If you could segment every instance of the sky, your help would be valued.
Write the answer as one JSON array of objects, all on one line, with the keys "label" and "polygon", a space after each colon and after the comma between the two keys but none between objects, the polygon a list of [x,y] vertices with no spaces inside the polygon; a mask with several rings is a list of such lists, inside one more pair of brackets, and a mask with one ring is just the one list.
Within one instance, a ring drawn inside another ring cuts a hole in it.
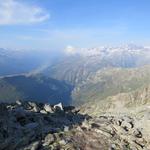
[{"label": "sky", "polygon": [[48,50],[63,49],[68,46],[81,47],[94,47],[106,45],[117,45],[127,43],[134,43],[139,45],[143,45],[150,46],[150,0],[0,0],[0,47],[6,48],[17,49],[36,49],[40,50],[46,49]]}]

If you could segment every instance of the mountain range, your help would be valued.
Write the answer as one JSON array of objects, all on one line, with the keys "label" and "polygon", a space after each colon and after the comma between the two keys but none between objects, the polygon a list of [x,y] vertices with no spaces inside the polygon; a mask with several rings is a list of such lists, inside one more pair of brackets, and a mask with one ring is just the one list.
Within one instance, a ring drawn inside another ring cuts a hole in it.
[{"label": "mountain range", "polygon": [[73,104],[80,105],[89,101],[98,100],[98,101],[107,97],[108,96],[114,95],[118,93],[126,92],[130,92],[144,85],[149,83],[150,79],[149,65],[150,63],[150,49],[143,47],[129,44],[131,45],[119,47],[104,47],[89,49],[77,49],[72,53],[68,52],[66,57],[59,62],[45,69],[42,73],[46,76],[57,79],[57,80],[64,81],[69,84],[73,85],[74,88],[71,94]]},{"label": "mountain range", "polygon": [[130,45],[117,47],[103,47],[88,49],[78,49],[71,47],[59,59],[49,60],[50,56],[43,57],[36,63],[38,59],[37,54],[29,55],[26,54],[21,57],[20,52],[11,53],[1,49],[0,62],[1,69],[0,74],[0,150],[30,150],[68,149],[75,150],[79,149],[84,150],[149,150],[150,148],[150,87],[150,48],[134,45]]},{"label": "mountain range", "polygon": [[20,74],[30,72],[37,72],[37,71],[42,69],[46,67],[46,66],[50,66],[56,58],[58,58],[60,57],[53,54],[52,53],[45,50],[15,50],[3,48],[0,48],[0,76],[11,75],[16,74]]},{"label": "mountain range", "polygon": [[[34,58],[40,55],[35,54],[35,56],[29,55],[31,59],[25,57],[21,60],[20,53],[15,52],[12,56],[9,50],[8,52],[2,48],[1,51],[4,63],[0,63],[2,67],[1,73],[0,92],[0,101],[4,101],[10,99],[15,99],[21,98],[26,100],[29,99],[44,100],[56,103],[58,101],[53,98],[51,99],[53,92],[60,93],[59,97],[60,101],[78,106],[90,102],[96,101],[98,102],[110,96],[116,95],[120,93],[126,93],[131,92],[143,86],[146,86],[150,81],[150,66],[149,68],[150,60],[150,48],[131,44],[122,46],[114,47],[102,47],[87,49],[83,48],[79,49],[77,48],[73,48],[73,51],[66,51],[64,55],[58,61],[54,61],[41,69],[37,67],[30,65],[31,68],[25,67],[21,65],[21,68],[26,68],[27,72],[22,71],[18,69],[17,71],[18,75],[14,75],[15,68],[10,76],[3,76],[6,72],[2,70],[6,68],[10,71],[7,75],[9,75],[12,69],[11,64],[14,68],[16,62],[9,64],[9,67],[3,67],[7,66],[7,62],[8,58],[14,58],[18,61],[18,55],[22,62],[26,63],[26,65],[31,64],[30,60],[32,60],[34,66]],[[54,83],[57,83],[55,91],[52,88]],[[39,61],[42,67],[44,61]],[[41,57],[41,60],[44,60],[44,57]],[[23,61],[25,58],[29,61]],[[47,59],[45,56],[45,62]],[[22,74],[20,77],[20,71]],[[41,95],[39,96],[40,91]],[[50,87],[51,83],[52,87]],[[13,94],[6,94],[11,93]]]}]

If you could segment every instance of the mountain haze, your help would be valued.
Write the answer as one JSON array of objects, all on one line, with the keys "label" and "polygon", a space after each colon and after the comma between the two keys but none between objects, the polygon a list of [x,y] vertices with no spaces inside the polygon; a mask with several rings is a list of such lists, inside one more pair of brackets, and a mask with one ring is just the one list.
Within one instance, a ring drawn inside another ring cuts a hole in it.
[{"label": "mountain haze", "polygon": [[44,50],[16,50],[0,48],[0,76],[10,75],[15,74],[20,74],[30,72],[38,72],[42,70],[48,66],[50,66],[53,62],[57,62],[55,61],[61,56],[55,56],[57,55],[52,52],[51,52]]},{"label": "mountain haze", "polygon": [[64,80],[73,84],[79,83],[80,82],[88,77],[88,75],[96,72],[101,69],[114,67],[112,68],[130,68],[139,67],[145,65],[150,64],[150,49],[140,46],[138,46],[131,44],[127,45],[118,47],[102,47],[87,49],[77,49],[73,50],[76,51],[73,53],[66,51],[67,55],[66,57],[57,63],[49,67],[42,72],[47,75],[60,80]]},{"label": "mountain haze", "polygon": [[[87,49],[73,49],[73,53],[71,50],[67,51],[62,57],[54,61],[49,58],[56,55],[52,53],[50,57],[47,53],[42,54],[39,52],[36,53],[27,51],[13,51],[1,49],[1,57],[2,57],[0,65],[1,65],[1,75],[3,75],[0,80],[1,87],[0,90],[0,101],[10,101],[18,99],[23,99],[25,100],[34,99],[38,101],[44,100],[56,103],[56,102],[60,101],[66,104],[68,102],[79,106],[86,103],[93,101],[97,101],[98,102],[108,97],[109,96],[113,96],[119,93],[127,93],[135,90],[150,83],[150,74],[149,70],[150,58],[150,49],[145,47],[130,44],[122,46],[114,47],[102,47]],[[6,74],[13,74],[9,76],[3,76]],[[17,73],[19,75],[12,75]],[[46,64],[45,62],[50,62]],[[25,74],[24,72],[29,72]]]},{"label": "mountain haze", "polygon": [[74,88],[71,94],[73,102],[73,104],[78,105],[91,101],[96,100],[98,101],[107,97],[108,96],[114,95],[118,93],[130,92],[150,82],[150,74],[149,70],[150,70],[149,66],[150,62],[150,49],[140,46],[138,46],[131,44],[123,46],[117,47],[104,47],[89,49],[75,49],[72,53],[67,51],[67,56],[63,59],[57,63],[47,68],[41,73],[49,77],[54,78],[61,81],[65,81],[66,83],[71,84]]}]

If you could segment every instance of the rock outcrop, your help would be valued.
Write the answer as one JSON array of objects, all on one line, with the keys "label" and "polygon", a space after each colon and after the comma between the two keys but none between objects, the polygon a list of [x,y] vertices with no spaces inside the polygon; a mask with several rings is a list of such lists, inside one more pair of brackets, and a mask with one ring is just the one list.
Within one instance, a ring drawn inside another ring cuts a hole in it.
[{"label": "rock outcrop", "polygon": [[[134,116],[122,115],[102,115],[95,117],[91,117],[87,115],[80,114],[80,111],[75,109],[73,106],[65,107],[59,104],[54,106],[47,104],[28,102],[17,101],[16,103],[8,104],[0,104],[0,150],[150,150],[150,139],[148,133],[148,129],[146,133],[143,127],[140,120]],[[58,112],[58,108],[55,107],[60,107]]]}]

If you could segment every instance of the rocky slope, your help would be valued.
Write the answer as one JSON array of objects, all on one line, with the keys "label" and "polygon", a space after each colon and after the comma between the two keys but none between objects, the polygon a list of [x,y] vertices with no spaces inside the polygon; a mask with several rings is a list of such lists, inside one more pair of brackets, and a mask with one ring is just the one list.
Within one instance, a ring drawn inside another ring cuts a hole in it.
[{"label": "rocky slope", "polygon": [[149,111],[150,103],[150,85],[149,85],[142,87],[134,91],[125,93],[120,93],[116,95],[112,96],[110,96],[100,101],[94,101],[87,103],[82,106],[81,105],[82,111],[83,112],[88,113],[88,114],[96,116],[101,114],[110,112],[111,113],[124,113],[126,114],[131,113],[138,116],[139,115],[144,115],[144,114],[148,109]]},{"label": "rocky slope", "polygon": [[97,72],[90,75],[83,81],[76,85],[73,91],[72,92],[72,98],[74,102],[74,104],[78,105],[83,104],[89,102],[94,102],[92,101],[98,102],[108,97],[109,96],[113,96],[120,93],[127,93],[135,90],[143,86],[150,84],[150,67],[149,65],[147,66],[136,68],[125,68],[127,69],[119,68],[109,68],[101,70],[98,70]]},{"label": "rocky slope", "polygon": [[[146,127],[142,125],[143,121],[142,118],[138,118],[132,115],[112,115],[106,114],[95,117],[91,117],[87,115],[84,115],[72,106],[64,107],[60,104],[52,106],[48,104],[37,103],[29,102],[25,102],[17,101],[16,103],[8,104],[6,103],[0,104],[0,150],[61,150],[94,150],[134,150],[150,150],[150,145],[149,126]],[[150,123],[150,118],[147,116],[147,123]]]}]

